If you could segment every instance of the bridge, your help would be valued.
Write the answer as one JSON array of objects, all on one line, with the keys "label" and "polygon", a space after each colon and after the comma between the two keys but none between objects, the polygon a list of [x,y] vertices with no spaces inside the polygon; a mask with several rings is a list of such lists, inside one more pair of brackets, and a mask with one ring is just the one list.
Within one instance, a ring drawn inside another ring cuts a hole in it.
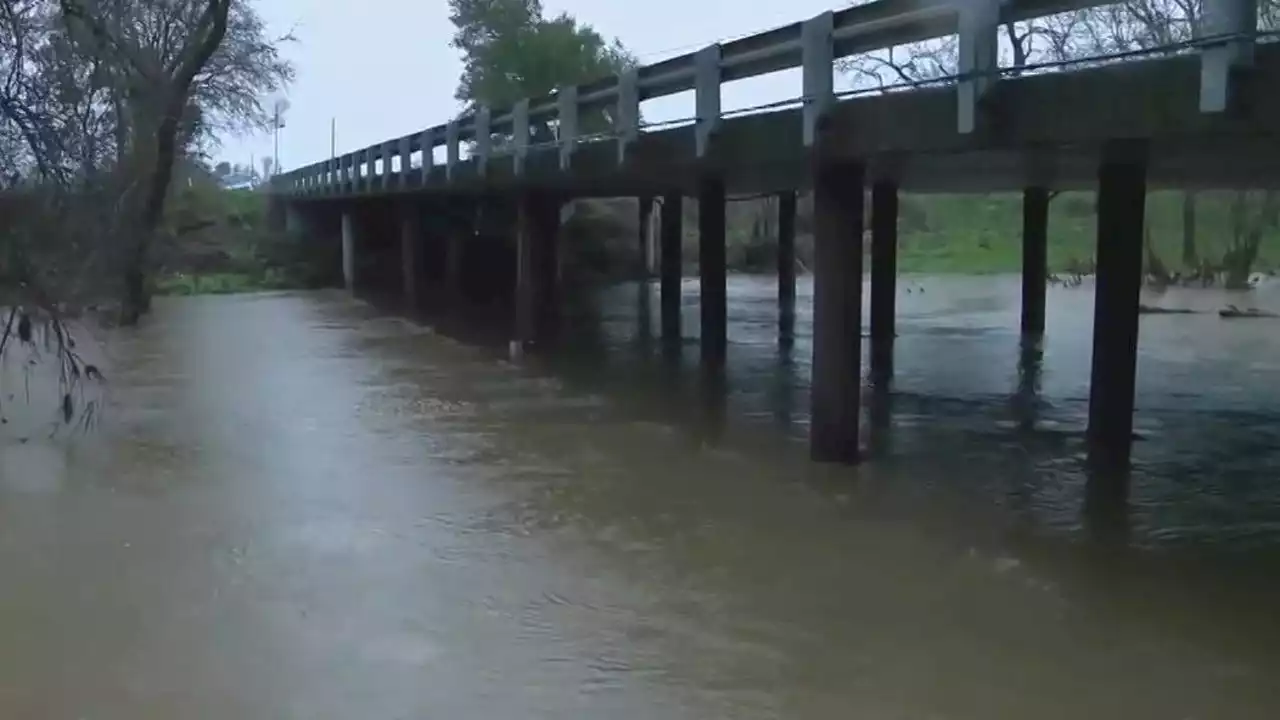
[{"label": "bridge", "polygon": [[[413,307],[428,289],[459,299],[478,277],[512,285],[512,349],[534,345],[554,333],[559,209],[569,199],[594,196],[639,197],[642,217],[662,198],[657,245],[663,338],[680,338],[681,212],[684,197],[697,199],[702,362],[715,369],[726,355],[725,202],[732,193],[777,193],[779,197],[779,303],[794,306],[795,191],[813,192],[815,245],[811,455],[819,461],[856,462],[860,457],[863,256],[869,254],[871,371],[892,372],[898,192],[1023,191],[1023,333],[1032,338],[1044,333],[1048,202],[1054,189],[1097,188],[1096,296],[1088,434],[1091,458],[1106,468],[1127,466],[1132,438],[1145,196],[1149,187],[1274,187],[1279,176],[1280,48],[1259,31],[1255,0],[1204,0],[1204,31],[1191,43],[1046,67],[1001,67],[998,37],[1001,25],[1108,3],[1088,0],[878,0],[684,55],[501,108],[482,108],[450,122],[330,158],[279,176],[272,187],[279,217],[329,246],[348,289],[360,284],[361,255],[378,252],[397,268],[403,298]],[[834,89],[836,59],[947,35],[958,37],[958,73],[931,84],[842,93]],[[723,83],[799,67],[802,84],[793,98],[746,112],[722,112]],[[640,102],[690,90],[695,94],[695,115],[685,124],[645,124]],[[485,243],[477,233],[478,208],[503,208],[512,221],[501,243]],[[869,210],[870,251],[860,243]]]}]

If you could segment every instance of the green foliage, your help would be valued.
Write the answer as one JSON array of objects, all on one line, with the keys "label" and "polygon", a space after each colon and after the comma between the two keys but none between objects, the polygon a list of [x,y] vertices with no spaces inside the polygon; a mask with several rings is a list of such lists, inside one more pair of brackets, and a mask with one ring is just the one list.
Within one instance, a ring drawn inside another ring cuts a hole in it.
[{"label": "green foliage", "polygon": [[[900,210],[899,267],[903,272],[956,273],[991,273],[1019,271],[1021,264],[1021,195],[1008,193],[983,195],[931,195],[903,196]],[[1096,247],[1096,221],[1093,192],[1065,192],[1051,200],[1048,231],[1050,271],[1062,272],[1091,263]],[[1199,256],[1215,264],[1227,258],[1236,240],[1232,224],[1232,204],[1236,193],[1207,191],[1199,193],[1195,232]],[[1146,217],[1151,253],[1172,268],[1181,269],[1183,226],[1181,192],[1157,191],[1148,195]],[[1273,227],[1263,231],[1254,270],[1268,270],[1280,267],[1280,231]]]},{"label": "green foliage", "polygon": [[[462,52],[464,67],[455,96],[471,110],[480,105],[506,109],[522,98],[547,95],[559,87],[576,84],[617,73],[637,62],[616,40],[609,42],[591,27],[566,14],[546,19],[540,0],[449,0],[450,18],[457,30],[451,44]],[[583,130],[589,132],[602,118],[583,118]]]},{"label": "green foliage", "polygon": [[258,275],[243,273],[216,273],[205,275],[196,275],[176,274],[164,276],[157,279],[156,290],[158,294],[168,295],[232,294],[239,293],[288,288],[292,286],[279,270],[269,269]]},{"label": "green foliage", "polygon": [[158,264],[155,290],[162,294],[190,294],[221,293],[322,286],[331,281],[331,268],[337,265],[337,259],[321,252],[309,238],[272,230],[268,219],[268,197],[263,193],[250,190],[225,190],[212,183],[193,182],[182,186],[172,197],[165,224],[165,240],[157,247]]}]

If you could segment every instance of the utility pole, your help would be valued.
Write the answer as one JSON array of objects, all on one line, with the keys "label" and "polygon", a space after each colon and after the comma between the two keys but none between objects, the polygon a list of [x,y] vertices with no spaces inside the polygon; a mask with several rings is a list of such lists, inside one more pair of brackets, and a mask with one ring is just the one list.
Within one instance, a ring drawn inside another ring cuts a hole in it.
[{"label": "utility pole", "polygon": [[273,128],[274,144],[272,164],[272,175],[279,174],[280,161],[279,158],[279,141],[280,129],[284,128],[283,119],[284,113],[288,110],[289,106],[288,100],[282,97],[273,101]]},{"label": "utility pole", "polygon": [[274,107],[273,133],[274,138],[272,174],[278,173],[279,161],[279,141],[280,119],[280,104],[277,102]]}]

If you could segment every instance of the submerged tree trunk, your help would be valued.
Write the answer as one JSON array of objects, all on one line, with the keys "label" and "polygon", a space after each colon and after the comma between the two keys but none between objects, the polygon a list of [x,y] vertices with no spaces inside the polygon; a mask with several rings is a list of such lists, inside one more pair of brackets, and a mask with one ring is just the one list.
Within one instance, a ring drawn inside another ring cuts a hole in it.
[{"label": "submerged tree trunk", "polygon": [[1258,256],[1263,235],[1266,230],[1275,228],[1280,221],[1280,199],[1274,191],[1263,192],[1259,209],[1250,217],[1248,191],[1238,191],[1232,204],[1232,242],[1223,259],[1222,265],[1225,272],[1225,286],[1232,289],[1243,289],[1249,287],[1249,277]]}]

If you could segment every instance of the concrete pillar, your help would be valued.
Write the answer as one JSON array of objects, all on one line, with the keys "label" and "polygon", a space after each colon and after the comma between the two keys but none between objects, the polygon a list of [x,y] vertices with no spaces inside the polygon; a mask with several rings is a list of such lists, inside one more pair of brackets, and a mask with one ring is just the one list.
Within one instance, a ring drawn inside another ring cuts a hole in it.
[{"label": "concrete pillar", "polygon": [[701,354],[704,365],[714,367],[722,366],[727,353],[726,227],[726,202],[724,181],[720,178],[708,176],[701,180],[699,186],[699,253],[701,329]]},{"label": "concrete pillar", "polygon": [[642,196],[638,198],[637,237],[637,250],[639,277],[648,278],[652,272],[652,258],[650,254],[650,227],[655,198],[651,196]]},{"label": "concrete pillar", "polygon": [[342,268],[344,287],[348,292],[355,292],[355,261],[356,241],[355,220],[353,210],[347,209],[342,211],[341,222]]},{"label": "concrete pillar", "polygon": [[301,208],[295,203],[286,203],[284,206],[284,230],[286,234],[291,235],[301,234],[305,231],[304,224],[304,220]]},{"label": "concrete pillar", "polygon": [[662,337],[666,343],[679,345],[681,336],[681,286],[683,270],[682,248],[683,240],[683,196],[678,193],[669,193],[664,196],[661,209],[660,292]]},{"label": "concrete pillar", "polygon": [[288,207],[292,204],[285,197],[278,194],[274,194],[269,196],[267,204],[267,228],[274,232],[280,232],[286,230],[288,221],[287,219]]},{"label": "concrete pillar", "polygon": [[1021,332],[1025,335],[1037,336],[1044,334],[1047,269],[1047,232],[1049,193],[1045,187],[1031,187],[1023,190],[1022,279],[1022,301]]},{"label": "concrete pillar", "polygon": [[1110,141],[1104,146],[1099,175],[1097,202],[1097,232],[1095,305],[1088,435],[1090,460],[1098,467],[1110,468],[1127,467],[1130,457],[1133,424],[1146,188],[1147,145],[1141,140]]},{"label": "concrete pillar", "polygon": [[795,255],[795,223],[797,200],[796,191],[787,191],[778,195],[778,237],[777,260],[779,318],[779,343],[789,348],[794,342],[796,284]]},{"label": "concrete pillar", "polygon": [[861,322],[863,254],[861,239],[864,225],[864,167],[858,163],[841,162],[819,164],[814,179],[814,319],[811,394],[811,456],[815,461],[853,463],[859,461],[859,429],[861,370]]},{"label": "concrete pillar", "polygon": [[560,303],[561,299],[559,277],[560,273],[559,234],[562,222],[561,211],[564,203],[557,197],[547,197],[540,220],[542,224],[540,232],[541,241],[538,249],[539,295],[536,333],[540,342],[549,342],[558,335],[560,327]]},{"label": "concrete pillar", "polygon": [[468,239],[473,236],[475,219],[473,206],[468,202],[465,212],[450,213],[445,231],[444,276],[445,294],[449,302],[457,303],[465,300],[464,274],[465,266],[465,254]]},{"label": "concrete pillar", "polygon": [[422,274],[422,254],[420,245],[422,241],[422,220],[420,210],[415,204],[407,203],[401,207],[400,228],[400,240],[402,285],[404,304],[411,315],[421,310],[419,285]]},{"label": "concrete pillar", "polygon": [[554,289],[554,245],[559,225],[559,204],[547,195],[533,192],[523,192],[518,201],[517,240],[517,271],[515,301],[516,308],[515,343],[522,348],[547,338],[548,306],[552,304]]}]

